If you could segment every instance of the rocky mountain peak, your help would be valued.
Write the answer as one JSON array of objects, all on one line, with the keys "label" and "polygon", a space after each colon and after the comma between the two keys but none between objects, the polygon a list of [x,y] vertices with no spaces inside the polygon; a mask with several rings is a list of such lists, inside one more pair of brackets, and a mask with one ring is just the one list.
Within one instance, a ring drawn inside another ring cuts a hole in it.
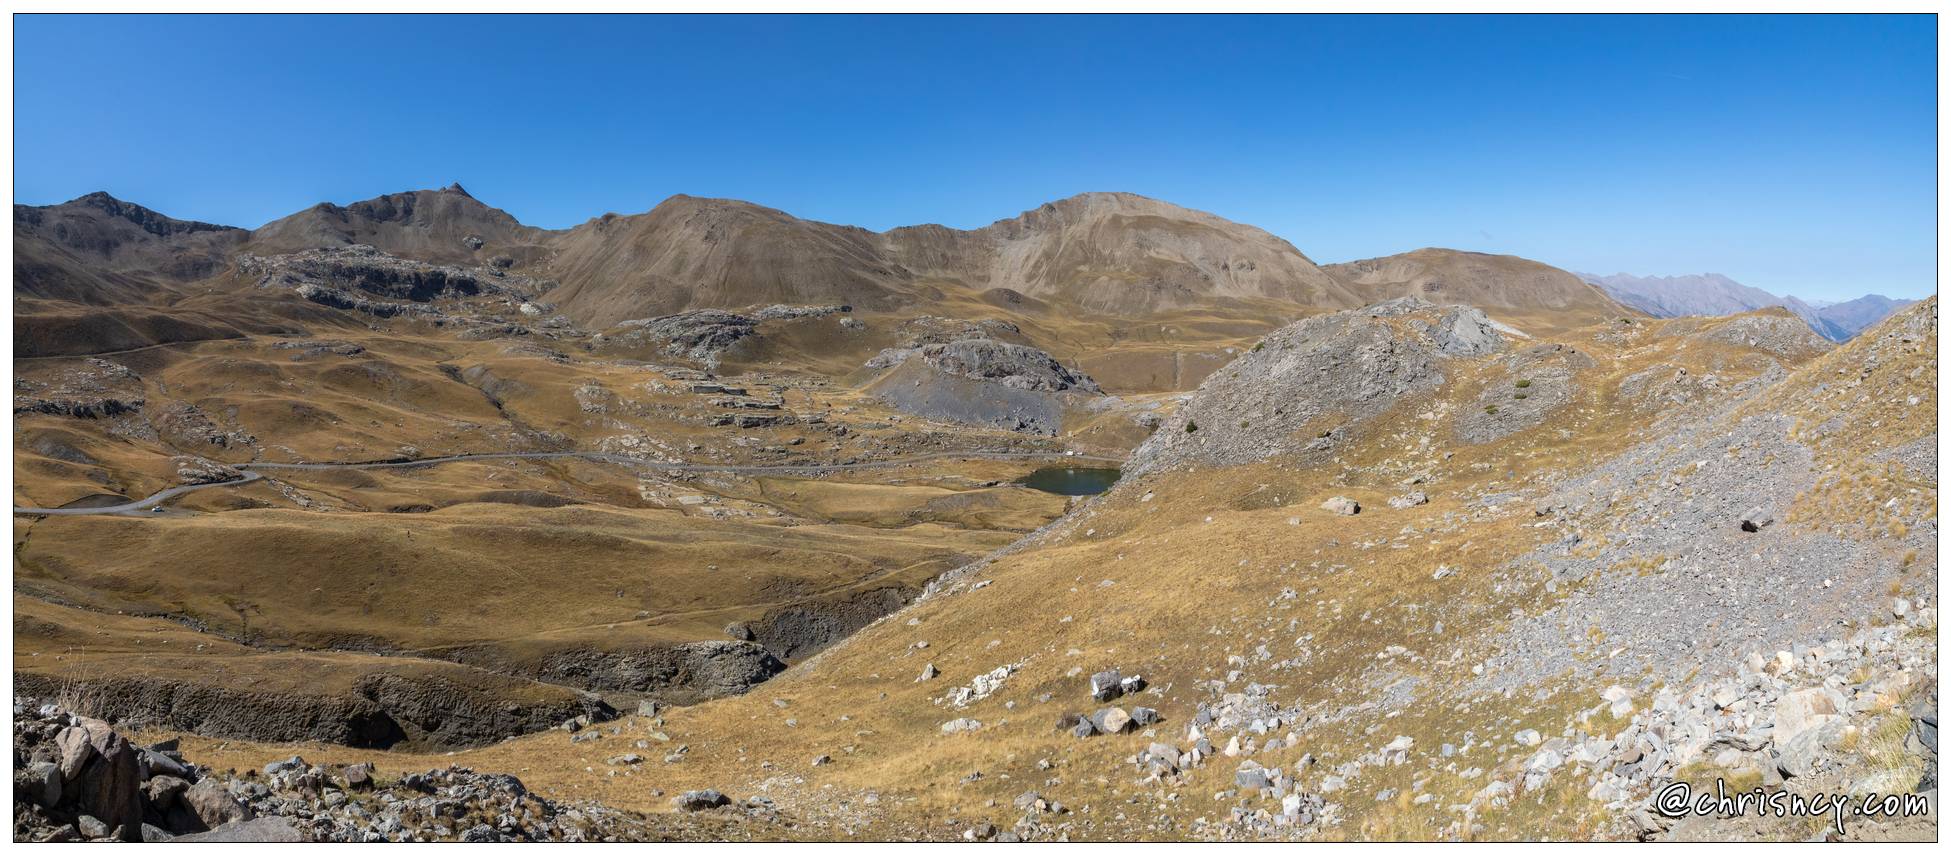
[{"label": "rocky mountain peak", "polygon": [[16,223],[24,219],[38,224],[48,213],[78,214],[91,211],[133,224],[148,234],[163,237],[193,232],[206,232],[245,231],[235,227],[173,218],[143,206],[121,200],[104,191],[96,191],[55,206],[16,206]]},{"label": "rocky mountain peak", "polygon": [[390,254],[439,264],[484,263],[498,256],[522,262],[539,254],[538,244],[549,232],[520,224],[511,214],[478,201],[456,183],[445,188],[395,192],[341,206],[327,202],[261,226],[251,234],[248,250],[262,256],[355,245],[370,245]]}]

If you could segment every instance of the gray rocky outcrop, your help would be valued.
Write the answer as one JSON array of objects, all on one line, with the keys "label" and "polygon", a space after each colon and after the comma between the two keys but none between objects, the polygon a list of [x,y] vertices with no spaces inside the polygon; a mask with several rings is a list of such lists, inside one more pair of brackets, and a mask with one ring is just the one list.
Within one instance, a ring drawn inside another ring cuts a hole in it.
[{"label": "gray rocky outcrop", "polygon": [[536,679],[598,691],[615,691],[653,694],[661,701],[673,704],[687,704],[742,693],[786,669],[785,664],[758,642],[730,640],[710,640],[655,647],[625,647],[607,650],[577,649],[554,652],[542,658],[535,668]]},{"label": "gray rocky outcrop", "polygon": [[142,378],[126,366],[99,358],[88,358],[50,378],[16,377],[14,383],[14,414],[46,414],[85,419],[106,419],[140,411],[146,403]]},{"label": "gray rocky outcrop", "polygon": [[1491,378],[1469,407],[1458,415],[1455,426],[1457,440],[1471,444],[1491,442],[1543,424],[1576,397],[1578,372],[1598,365],[1592,357],[1572,347],[1560,343],[1535,346],[1495,360],[1487,373]]},{"label": "gray rocky outcrop", "polygon": [[1312,317],[1275,331],[1231,363],[1209,376],[1132,456],[1125,469],[1129,476],[1187,464],[1238,465],[1288,454],[1329,456],[1356,430],[1410,398],[1433,391],[1445,381],[1444,365],[1447,360],[1473,358],[1502,349],[1502,338],[1481,312],[1468,307],[1441,307],[1411,296],[1353,310]]},{"label": "gray rocky outcrop", "polygon": [[725,356],[743,343],[759,338],[761,323],[824,317],[850,311],[852,307],[831,305],[798,305],[776,304],[750,310],[697,309],[658,317],[622,321],[601,335],[595,344],[609,350],[639,348],[651,349],[663,354],[701,364],[715,370]]},{"label": "gray rocky outcrop", "polygon": [[1095,381],[1081,372],[1065,366],[1046,352],[1031,346],[983,338],[964,338],[942,343],[928,343],[915,347],[884,350],[865,365],[872,369],[890,368],[913,359],[920,359],[936,370],[947,374],[1000,384],[1013,389],[1055,392],[1070,390],[1086,393],[1097,393],[1101,391]]},{"label": "gray rocky outcrop", "polygon": [[612,346],[655,346],[667,355],[695,361],[715,368],[723,354],[747,338],[757,335],[758,319],[723,310],[703,309],[665,316],[622,322],[617,329],[605,334],[605,344]]},{"label": "gray rocky outcrop", "polygon": [[316,302],[346,301],[357,293],[382,302],[384,306],[430,303],[440,299],[502,294],[523,299],[547,289],[546,283],[494,269],[432,264],[390,255],[366,244],[342,247],[310,250],[277,256],[240,255],[237,260],[241,273],[256,277],[259,288],[289,288]]},{"label": "gray rocky outcrop", "polygon": [[1089,401],[1102,394],[1095,381],[1034,347],[989,339],[960,339],[949,342],[886,350],[868,362],[866,367],[884,372],[866,387],[866,392],[896,410],[928,419],[1035,434],[1054,435],[1061,431],[1067,407]]}]

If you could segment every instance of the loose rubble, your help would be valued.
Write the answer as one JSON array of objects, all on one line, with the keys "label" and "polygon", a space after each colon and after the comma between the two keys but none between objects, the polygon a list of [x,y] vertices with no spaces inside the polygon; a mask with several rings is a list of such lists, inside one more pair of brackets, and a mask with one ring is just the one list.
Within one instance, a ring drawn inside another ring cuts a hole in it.
[{"label": "loose rubble", "polygon": [[172,742],[139,748],[104,721],[70,714],[55,704],[18,697],[14,709],[15,840],[41,842],[91,840],[154,841],[463,841],[470,842],[643,840],[647,833],[642,818],[592,803],[560,803],[531,794],[515,777],[455,767],[386,777],[366,763],[334,769],[295,757],[240,774],[216,771],[186,760]]}]

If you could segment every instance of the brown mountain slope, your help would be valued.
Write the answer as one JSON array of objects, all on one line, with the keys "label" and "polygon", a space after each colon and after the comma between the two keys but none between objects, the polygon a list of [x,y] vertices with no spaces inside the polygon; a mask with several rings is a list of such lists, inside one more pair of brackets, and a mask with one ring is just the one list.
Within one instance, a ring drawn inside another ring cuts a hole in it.
[{"label": "brown mountain slope", "polygon": [[731,307],[770,302],[849,303],[873,310],[940,300],[945,289],[966,288],[1018,307],[1026,297],[1117,317],[1148,316],[1217,301],[1265,298],[1334,309],[1357,305],[1360,299],[1289,244],[1262,230],[1130,193],[1089,193],[1054,202],[974,231],[931,225],[898,228],[884,233],[803,220],[780,211],[730,200],[675,196],[644,215],[600,217],[572,230],[559,241],[561,253],[546,269],[564,285],[550,297],[573,317],[597,325],[694,308]]},{"label": "brown mountain slope", "polygon": [[227,255],[250,233],[240,228],[176,219],[98,191],[55,206],[15,205],[14,226],[16,261],[15,294],[99,305],[156,302],[162,290],[157,283],[188,281],[207,276],[223,268]]},{"label": "brown mountain slope", "polygon": [[252,232],[245,250],[264,255],[366,243],[391,254],[443,264],[487,264],[496,257],[506,257],[513,263],[529,262],[541,256],[549,231],[523,225],[506,212],[480,203],[457,183],[439,190],[420,190],[386,195],[345,206],[324,203],[267,224]]},{"label": "brown mountain slope", "polygon": [[564,285],[547,297],[572,317],[596,327],[695,308],[735,308],[758,303],[840,303],[872,308],[889,308],[906,276],[893,270],[881,254],[874,233],[858,228],[801,220],[783,212],[745,202],[676,195],[650,211],[639,215],[604,215],[572,229],[555,241],[559,252],[545,270]]},{"label": "brown mountain slope", "polygon": [[1438,248],[1426,248],[1400,254],[1330,265],[1326,270],[1356,290],[1366,302],[1413,295],[1441,304],[1475,305],[1498,317],[1550,329],[1565,329],[1624,315],[1639,314],[1616,303],[1598,289],[1570,272],[1520,257]]},{"label": "brown mountain slope", "polygon": [[1340,308],[1357,305],[1357,298],[1289,243],[1262,230],[1202,212],[1128,193],[1087,193],[1043,205],[1023,214],[968,233],[931,226],[892,230],[885,235],[892,254],[904,264],[931,277],[957,281],[983,290],[1003,288],[1039,298],[1059,300],[1107,314],[1130,316],[1186,307],[1213,298],[1274,298],[1312,306]]},{"label": "brown mountain slope", "polygon": [[14,340],[17,357],[95,353],[142,347],[162,342],[235,337],[249,313],[232,306],[215,315],[180,307],[186,283],[211,276],[229,266],[228,257],[250,233],[238,228],[177,219],[98,191],[55,206],[15,206],[14,239]]}]

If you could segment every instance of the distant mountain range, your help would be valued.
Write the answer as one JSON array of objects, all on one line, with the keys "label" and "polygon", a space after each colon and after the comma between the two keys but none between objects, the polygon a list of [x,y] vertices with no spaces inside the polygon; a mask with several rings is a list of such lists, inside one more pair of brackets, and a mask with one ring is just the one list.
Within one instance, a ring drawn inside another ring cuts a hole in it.
[{"label": "distant mountain range", "polygon": [[784,304],[852,306],[867,312],[938,312],[954,306],[1035,320],[1076,319],[1260,323],[1415,294],[1437,303],[1474,305],[1522,328],[1541,331],[1593,324],[1627,310],[1599,288],[1564,270],[1521,258],[1436,248],[1333,265],[1319,265],[1287,241],[1249,225],[1129,193],[1086,193],[1045,204],[975,230],[924,224],[881,231],[812,221],[748,202],[677,195],[640,214],[603,214],[567,230],[536,229],[456,186],[403,192],[343,205],[323,202],[251,230],[182,220],[97,192],[54,206],[15,205],[15,345],[29,353],[89,353],[285,329],[308,322],[321,310],[242,274],[241,260],[366,244],[401,259],[528,276],[543,284],[542,302],[592,329],[684,311]]},{"label": "distant mountain range", "polygon": [[1779,296],[1714,273],[1673,276],[1638,276],[1622,273],[1604,276],[1580,272],[1579,277],[1596,286],[1621,303],[1659,317],[1728,315],[1768,307],[1784,307],[1803,319],[1818,333],[1833,341],[1844,342],[1913,301],[1871,294],[1844,302],[1805,301],[1792,296]]}]

